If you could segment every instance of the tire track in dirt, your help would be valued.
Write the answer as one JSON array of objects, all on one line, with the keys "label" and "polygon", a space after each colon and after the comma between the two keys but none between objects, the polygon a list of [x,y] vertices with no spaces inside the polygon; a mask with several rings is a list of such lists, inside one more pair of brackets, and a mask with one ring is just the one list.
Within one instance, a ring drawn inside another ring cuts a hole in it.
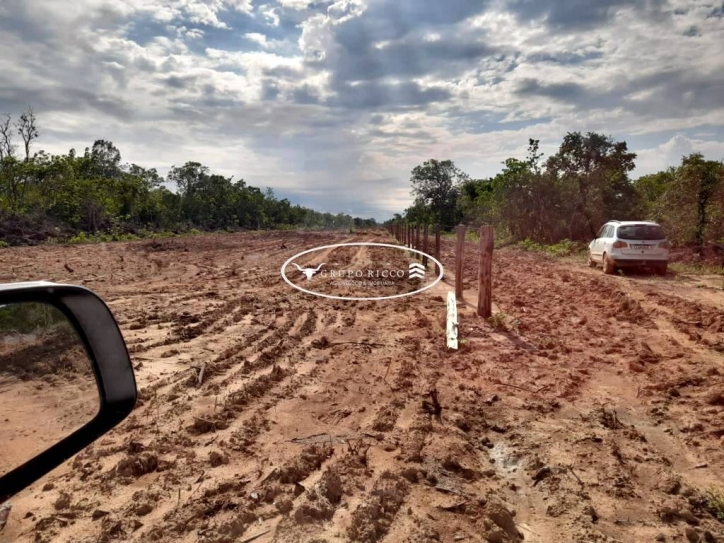
[{"label": "tire track in dirt", "polygon": [[[719,432],[722,409],[713,394],[722,383],[716,349],[663,328],[668,314],[703,324],[708,315],[690,315],[624,285],[619,277],[606,277],[530,254],[499,250],[494,261],[494,301],[503,318],[497,323],[485,322],[461,307],[461,350],[451,353],[444,349],[444,289],[392,302],[345,302],[311,297],[262,278],[276,273],[287,258],[308,247],[354,240],[390,241],[383,232],[358,236],[324,233],[255,233],[182,239],[153,251],[165,279],[148,279],[149,267],[129,256],[145,252],[128,244],[110,245],[97,278],[122,277],[130,283],[99,283],[116,303],[124,334],[145,344],[162,341],[173,325],[187,330],[209,321],[202,334],[184,343],[180,332],[167,344],[133,355],[143,387],[141,404],[127,421],[49,478],[56,488],[43,492],[41,483],[15,500],[8,537],[22,541],[238,541],[269,530],[259,541],[521,541],[647,541],[662,533],[669,539],[684,538],[685,518],[696,518],[695,532],[722,537],[721,530],[704,508],[699,494],[724,469]],[[354,249],[332,255],[348,266],[381,259],[373,250]],[[465,282],[474,287],[477,259],[471,243],[465,263]],[[63,263],[48,251],[50,273],[62,273]],[[450,243],[443,245],[443,263],[451,274]],[[15,263],[24,265],[38,254],[22,250]],[[99,247],[82,247],[83,258],[98,258]],[[403,252],[391,260],[396,267],[408,265]],[[197,368],[206,363],[206,375],[197,388]],[[149,327],[129,330],[145,321]]]}]

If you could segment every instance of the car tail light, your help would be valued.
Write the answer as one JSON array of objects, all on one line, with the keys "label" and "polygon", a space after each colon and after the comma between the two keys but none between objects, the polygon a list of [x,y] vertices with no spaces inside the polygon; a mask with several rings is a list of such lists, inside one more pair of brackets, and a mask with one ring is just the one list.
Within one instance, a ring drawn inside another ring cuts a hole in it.
[{"label": "car tail light", "polygon": [[613,248],[627,248],[628,246],[629,245],[625,242],[621,241],[617,241],[613,243]]},{"label": "car tail light", "polygon": [[664,249],[669,249],[670,246],[668,241],[664,241],[659,243],[658,247]]}]

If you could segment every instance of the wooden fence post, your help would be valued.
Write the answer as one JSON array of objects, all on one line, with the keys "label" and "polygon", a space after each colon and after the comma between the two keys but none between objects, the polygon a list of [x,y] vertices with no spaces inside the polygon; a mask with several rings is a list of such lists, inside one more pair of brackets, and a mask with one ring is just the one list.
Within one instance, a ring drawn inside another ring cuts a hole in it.
[{"label": "wooden fence post", "polygon": [[457,238],[456,242],[455,263],[455,293],[458,300],[463,300],[463,272],[464,244],[466,232],[466,226],[462,224],[456,227]]},{"label": "wooden fence post", "polygon": [[428,225],[426,222],[424,226],[423,243],[423,252],[425,253],[422,258],[422,263],[425,268],[427,268],[428,260],[427,256],[428,250]]},{"label": "wooden fence post", "polygon": [[[441,239],[440,236],[441,235],[440,230],[440,225],[436,223],[435,228],[435,241],[434,256],[437,261],[440,261]],[[441,270],[437,268],[436,273],[439,275]],[[438,267],[436,263],[436,268]]]},{"label": "wooden fence post", "polygon": [[479,280],[479,291],[478,298],[477,315],[488,319],[492,314],[492,261],[494,245],[494,237],[493,226],[482,226],[480,230]]},{"label": "wooden fence post", "polygon": [[414,247],[416,250],[420,250],[420,227],[419,222],[417,225],[416,223],[415,234],[415,243]]},{"label": "wooden fence post", "polygon": [[457,303],[456,298],[453,292],[448,291],[447,296],[447,313],[446,326],[447,348],[457,350],[458,348],[458,326]]}]

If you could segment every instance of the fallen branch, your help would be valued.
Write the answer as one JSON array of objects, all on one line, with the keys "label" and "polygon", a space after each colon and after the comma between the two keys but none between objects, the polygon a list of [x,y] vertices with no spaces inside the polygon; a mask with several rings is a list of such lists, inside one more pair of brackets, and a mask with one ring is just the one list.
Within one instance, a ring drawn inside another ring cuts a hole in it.
[{"label": "fallen branch", "polygon": [[384,381],[386,381],[387,376],[389,372],[392,362],[392,358],[390,358],[390,360],[387,366],[387,368],[385,374],[383,378]]},{"label": "fallen branch", "polygon": [[330,346],[345,345],[355,345],[364,346],[385,347],[391,347],[394,345],[377,343],[355,342],[333,342],[329,344]]},{"label": "fallen branch", "polygon": [[423,400],[422,405],[423,409],[429,413],[434,415],[438,421],[441,419],[442,406],[439,402],[437,390],[433,388],[429,393],[431,399],[431,403],[426,400]]},{"label": "fallen branch", "polygon": [[263,532],[262,532],[250,537],[240,541],[239,543],[249,543],[271,532],[271,530],[267,530]]},{"label": "fallen branch", "polygon": [[524,391],[531,393],[538,393],[544,390],[545,389],[550,387],[551,386],[547,384],[535,390],[530,389],[516,385],[506,383],[502,382],[499,382],[495,384],[497,384]]},{"label": "fallen branch", "polygon": [[585,486],[583,482],[582,481],[573,470],[573,467],[570,465],[567,466],[569,472],[571,473],[582,487]]}]

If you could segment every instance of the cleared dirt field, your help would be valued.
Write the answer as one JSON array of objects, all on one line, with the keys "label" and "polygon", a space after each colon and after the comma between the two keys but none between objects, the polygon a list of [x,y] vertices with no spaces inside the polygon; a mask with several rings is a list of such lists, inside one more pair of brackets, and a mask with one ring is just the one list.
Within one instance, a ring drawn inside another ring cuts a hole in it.
[{"label": "cleared dirt field", "polygon": [[[137,410],[120,427],[12,500],[11,515],[0,541],[320,542],[501,542],[724,541],[724,524],[714,518],[706,490],[724,485],[724,290],[715,281],[681,277],[612,277],[582,266],[504,248],[494,257],[494,310],[503,313],[492,324],[474,317],[472,305],[461,305],[461,350],[447,353],[444,345],[445,283],[414,297],[378,302],[333,301],[300,293],[281,281],[278,268],[291,255],[311,247],[347,241],[392,241],[386,233],[256,233],[217,235],[118,244],[0,250],[0,281],[48,279],[88,285],[106,300],[119,321],[132,356],[141,395]],[[466,245],[466,288],[475,286],[477,255],[474,243]],[[452,243],[444,241],[443,262],[452,277]],[[204,366],[204,379],[198,387],[198,368]],[[468,289],[465,300],[475,301],[475,292]]]}]

